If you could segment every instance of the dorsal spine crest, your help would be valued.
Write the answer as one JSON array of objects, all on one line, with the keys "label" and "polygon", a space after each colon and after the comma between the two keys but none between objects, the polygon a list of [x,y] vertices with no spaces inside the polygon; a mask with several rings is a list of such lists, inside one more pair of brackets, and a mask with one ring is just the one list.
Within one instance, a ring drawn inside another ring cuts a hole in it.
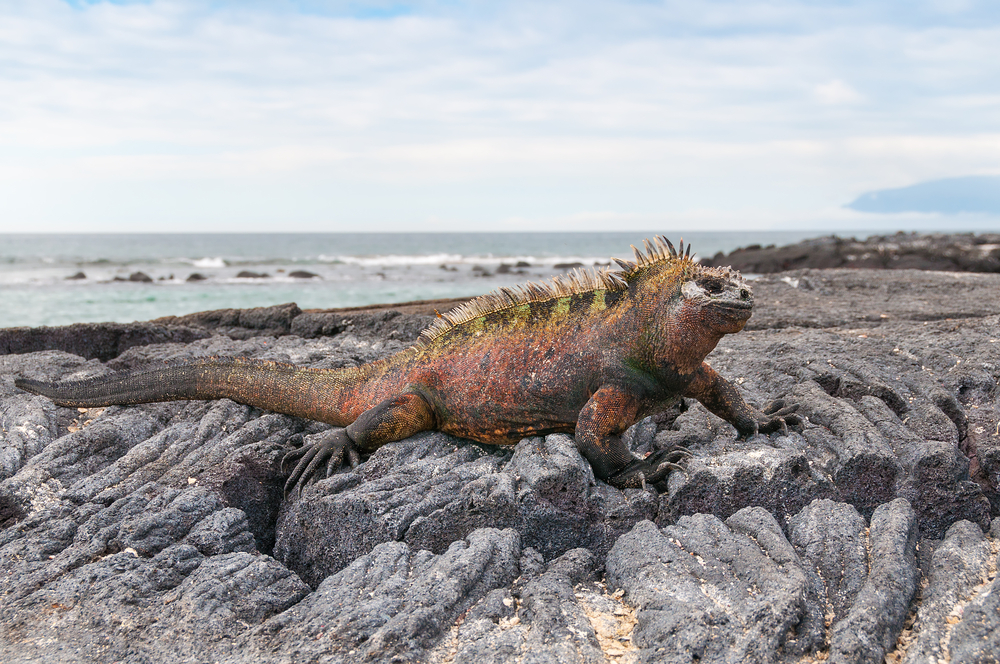
[{"label": "dorsal spine crest", "polygon": [[502,312],[523,305],[563,298],[590,291],[609,291],[614,292],[627,290],[630,283],[639,279],[650,270],[669,264],[678,264],[682,269],[681,274],[686,278],[697,264],[690,256],[690,248],[681,241],[677,250],[664,236],[655,236],[653,240],[644,240],[644,251],[632,246],[635,257],[635,262],[612,258],[621,268],[619,272],[607,268],[595,269],[576,269],[569,274],[553,277],[550,283],[529,282],[515,287],[503,287],[467,302],[444,314],[438,313],[438,318],[422,332],[414,346],[417,350],[424,347],[454,327],[463,325],[492,313]]}]

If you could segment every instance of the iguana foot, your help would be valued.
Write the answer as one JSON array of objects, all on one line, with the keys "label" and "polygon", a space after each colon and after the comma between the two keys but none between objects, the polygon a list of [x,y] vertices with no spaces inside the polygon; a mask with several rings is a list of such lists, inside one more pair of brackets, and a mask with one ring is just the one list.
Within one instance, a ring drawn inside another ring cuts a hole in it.
[{"label": "iguana foot", "polygon": [[311,480],[318,469],[325,464],[325,476],[329,477],[340,469],[345,461],[354,469],[360,462],[360,454],[357,448],[344,429],[335,429],[316,436],[318,440],[289,451],[282,459],[281,468],[282,472],[286,472],[287,467],[298,460],[285,485],[284,490],[286,496],[294,490],[301,492],[302,488]]},{"label": "iguana foot", "polygon": [[671,472],[676,470],[683,471],[683,467],[679,464],[692,455],[685,448],[677,446],[669,449],[656,451],[641,459],[635,459],[624,468],[607,479],[608,483],[619,489],[630,488],[647,488],[647,484],[657,485],[664,481]]},{"label": "iguana foot", "polygon": [[789,426],[796,427],[801,425],[804,419],[796,413],[800,404],[789,404],[782,398],[769,403],[758,418],[758,432],[767,434],[778,432],[787,435]]},{"label": "iguana foot", "polygon": [[799,404],[788,404],[783,398],[770,402],[761,412],[751,408],[751,416],[745,419],[742,426],[737,426],[739,440],[746,440],[759,433],[765,434],[778,433],[786,436],[790,426],[797,428],[804,422],[803,418],[796,413]]}]

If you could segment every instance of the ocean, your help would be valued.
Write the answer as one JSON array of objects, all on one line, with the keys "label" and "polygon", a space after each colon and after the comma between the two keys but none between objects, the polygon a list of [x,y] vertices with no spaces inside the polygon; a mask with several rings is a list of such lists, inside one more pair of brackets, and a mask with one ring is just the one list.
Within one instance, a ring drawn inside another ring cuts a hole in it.
[{"label": "ocean", "polygon": [[[253,307],[295,302],[304,310],[478,295],[499,287],[549,279],[576,264],[588,267],[608,263],[609,257],[632,258],[630,246],[655,233],[615,232],[611,233],[394,233],[262,234],[0,234],[0,327],[65,325],[80,322],[129,322],[215,309]],[[683,234],[695,254],[705,257],[752,244],[787,244],[818,235],[814,232],[704,232]],[[145,275],[152,281],[129,281],[137,272]],[[681,234],[669,234],[676,245]]]}]

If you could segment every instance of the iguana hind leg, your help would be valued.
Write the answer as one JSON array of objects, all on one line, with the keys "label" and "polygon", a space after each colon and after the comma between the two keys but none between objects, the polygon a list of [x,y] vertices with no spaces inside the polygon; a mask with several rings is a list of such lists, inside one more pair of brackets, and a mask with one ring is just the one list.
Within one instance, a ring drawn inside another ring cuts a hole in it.
[{"label": "iguana hind leg", "polygon": [[293,462],[297,462],[285,485],[286,494],[295,489],[301,490],[321,467],[325,466],[327,477],[338,471],[345,461],[353,467],[359,463],[361,455],[369,455],[384,444],[404,439],[419,432],[435,428],[436,417],[432,407],[420,394],[409,392],[387,399],[361,414],[354,422],[344,429],[335,429],[314,443],[288,452],[282,461],[282,469]]}]

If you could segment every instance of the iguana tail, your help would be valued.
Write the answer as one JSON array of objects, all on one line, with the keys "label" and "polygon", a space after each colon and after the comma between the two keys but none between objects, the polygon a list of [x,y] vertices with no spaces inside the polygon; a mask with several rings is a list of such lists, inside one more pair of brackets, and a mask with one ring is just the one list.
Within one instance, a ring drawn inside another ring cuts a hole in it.
[{"label": "iguana tail", "polygon": [[344,392],[364,380],[358,369],[325,370],[301,368],[288,364],[241,358],[212,358],[191,362],[112,374],[76,381],[53,383],[22,378],[15,378],[15,386],[23,390],[48,397],[58,405],[70,407],[92,407],[123,404],[136,404],[166,401],[228,398],[238,402],[268,410],[344,426],[354,420],[359,414],[347,405]]}]

